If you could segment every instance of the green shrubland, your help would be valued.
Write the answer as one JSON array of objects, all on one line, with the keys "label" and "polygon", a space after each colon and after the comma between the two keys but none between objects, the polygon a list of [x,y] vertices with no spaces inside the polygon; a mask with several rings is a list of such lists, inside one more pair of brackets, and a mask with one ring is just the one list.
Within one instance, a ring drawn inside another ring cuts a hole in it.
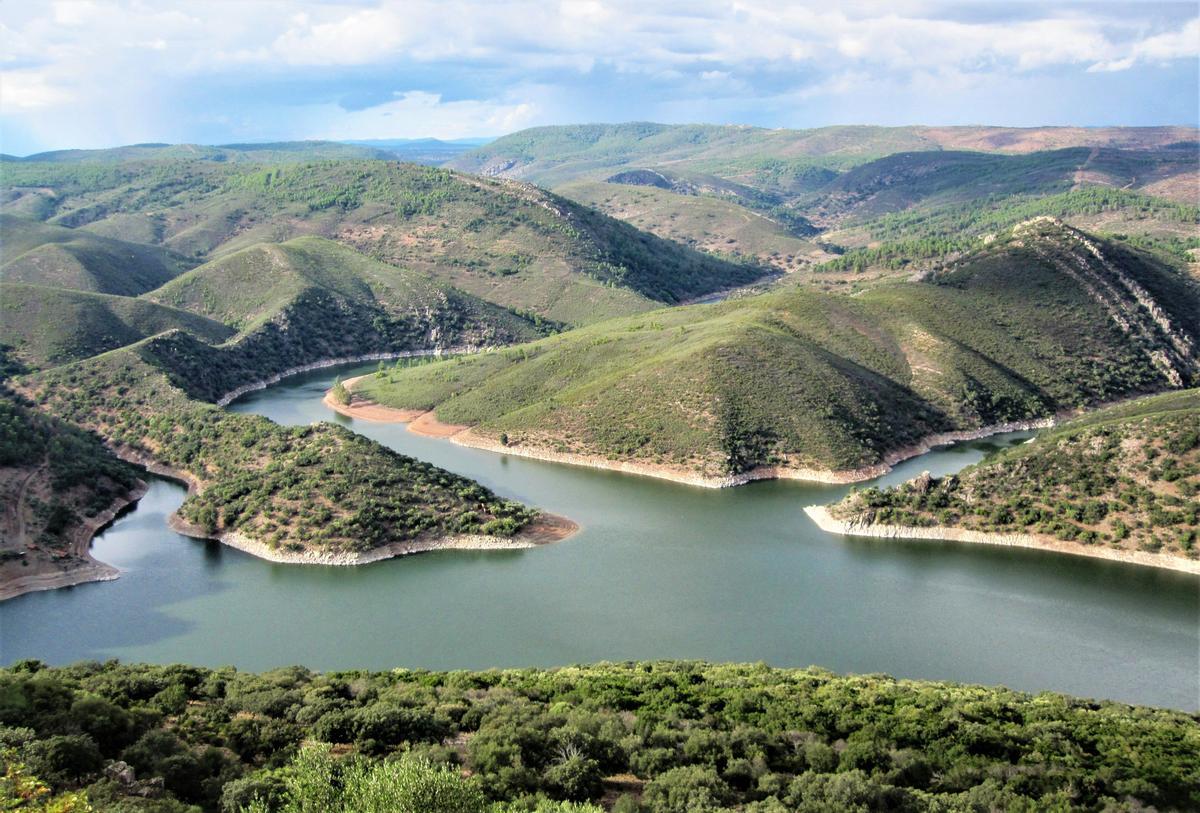
[{"label": "green shrubland", "polygon": [[[670,662],[477,672],[363,671],[316,673],[294,666],[260,674],[194,667],[84,663],[57,669],[26,661],[0,671],[0,738],[16,760],[58,793],[85,793],[97,811],[116,810],[303,811],[595,811],[597,801],[612,810],[675,813],[703,811],[950,810],[1186,810],[1200,804],[1194,754],[1200,746],[1200,726],[1194,714],[975,686],[900,680],[881,675],[840,677],[818,669]],[[161,776],[161,792],[135,795]]]},{"label": "green shrubland", "polygon": [[1196,558],[1200,553],[1200,392],[1195,389],[1145,398],[1096,411],[1039,434],[1033,442],[1006,450],[956,475],[931,481],[919,480],[882,490],[874,488],[856,492],[830,509],[836,517],[866,522],[910,526],[944,526],[1003,533],[1031,533],[1055,539]]}]

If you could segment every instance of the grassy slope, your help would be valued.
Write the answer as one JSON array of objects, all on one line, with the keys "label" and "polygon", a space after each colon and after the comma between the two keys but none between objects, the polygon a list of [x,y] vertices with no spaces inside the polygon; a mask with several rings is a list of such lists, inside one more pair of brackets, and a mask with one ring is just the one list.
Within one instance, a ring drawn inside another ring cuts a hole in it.
[{"label": "grassy slope", "polygon": [[[717,475],[775,463],[826,469],[850,469],[874,462],[932,432],[1023,419],[1168,384],[1148,354],[1115,325],[1105,308],[1053,263],[1076,260],[1085,249],[1058,226],[993,245],[935,284],[894,285],[849,298],[799,290],[612,321],[482,357],[427,365],[366,382],[364,392],[385,404],[413,408],[435,408],[441,421],[477,425],[476,432],[495,437],[504,432],[513,444],[662,464]],[[1122,260],[1126,273],[1157,295],[1175,321],[1193,336],[1200,334],[1200,300],[1192,283],[1151,261],[1133,255]]]},{"label": "grassy slope", "polygon": [[234,331],[227,326],[195,314],[138,299],[12,283],[0,283],[0,344],[10,347],[9,356],[28,369],[49,367],[99,354],[167,330],[182,329],[208,342],[220,342],[230,337]]},{"label": "grassy slope", "polygon": [[100,165],[16,164],[12,185],[32,195],[39,189],[53,190],[53,222],[116,235],[151,239],[189,256],[208,259],[262,242],[280,242],[304,234],[334,238],[380,260],[426,272],[489,301],[556,321],[576,324],[646,309],[752,281],[763,271],[721,261],[655,237],[534,188],[514,183],[470,178],[442,170],[388,162],[326,162],[263,167],[178,161]]},{"label": "grassy slope", "polygon": [[606,214],[658,235],[712,254],[729,256],[735,259],[747,258],[783,271],[792,271],[803,267],[807,262],[830,258],[811,241],[798,237],[782,225],[733,201],[704,195],[681,195],[660,187],[580,181],[558,187],[556,191],[566,197],[594,207]]},{"label": "grassy slope", "polygon": [[[292,666],[259,674],[186,666],[125,665],[111,661],[53,668],[27,661],[0,671],[0,720],[32,770],[52,769],[57,789],[85,786],[98,811],[132,808],[120,785],[100,772],[106,760],[123,759],[142,777],[165,776],[165,805],[178,799],[206,810],[231,809],[258,794],[279,794],[288,763],[303,740],[332,740],[340,757],[350,752],[371,759],[420,755],[470,774],[492,801],[515,802],[496,813],[531,809],[515,800],[537,794],[605,802],[605,808],[662,813],[685,811],[1049,810],[1080,811],[1188,810],[1200,804],[1194,755],[1200,743],[1196,714],[979,686],[895,679],[884,675],[838,676],[820,669],[772,669],[767,666],[664,662],[476,672],[356,671],[323,674]],[[76,760],[53,762],[45,755],[63,752],[63,734],[74,735]],[[601,810],[542,804],[537,810]],[[430,809],[386,804],[370,810]],[[435,810],[482,811],[442,804]]]},{"label": "grassy slope", "polygon": [[1006,450],[957,475],[925,484],[909,483],[883,491],[873,489],[855,493],[830,509],[836,516],[897,525],[937,525],[1003,533],[1023,532],[1093,544],[1195,557],[1199,554],[1200,502],[1200,391],[1194,389],[1150,397],[1098,411],[1039,434],[1034,442]]},{"label": "grassy slope", "polygon": [[127,296],[134,296],[157,287],[183,272],[190,264],[182,258],[160,247],[133,243],[6,215],[0,215],[0,237],[2,249],[0,264],[0,280]]}]

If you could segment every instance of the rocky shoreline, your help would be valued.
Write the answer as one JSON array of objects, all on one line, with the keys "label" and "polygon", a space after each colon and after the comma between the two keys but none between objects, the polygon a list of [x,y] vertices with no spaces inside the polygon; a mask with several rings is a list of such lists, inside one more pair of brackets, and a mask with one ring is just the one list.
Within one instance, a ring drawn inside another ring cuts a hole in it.
[{"label": "rocky shoreline", "polygon": [[124,508],[140,500],[149,488],[148,484],[140,480],[129,493],[113,502],[106,510],[84,521],[72,530],[72,548],[76,556],[83,562],[65,571],[36,572],[8,581],[0,586],[0,602],[28,593],[73,586],[91,582],[116,580],[121,573],[118,569],[91,556],[90,547],[95,536],[113,521]]},{"label": "rocky shoreline", "polygon": [[371,353],[323,360],[289,368],[281,372],[260,380],[240,386],[221,396],[215,402],[217,406],[225,407],[237,399],[250,392],[262,390],[281,381],[290,376],[345,364],[410,358],[465,354],[482,352],[489,348],[471,346],[467,347],[391,352]]},{"label": "rocky shoreline", "polygon": [[941,526],[922,527],[890,525],[838,519],[832,516],[826,505],[805,506],[805,512],[823,532],[840,535],[892,539],[941,540],[1033,549],[1166,569],[1193,575],[1200,575],[1200,561],[1166,554],[1108,548],[1097,545],[1088,545],[1025,533],[1004,534]]}]

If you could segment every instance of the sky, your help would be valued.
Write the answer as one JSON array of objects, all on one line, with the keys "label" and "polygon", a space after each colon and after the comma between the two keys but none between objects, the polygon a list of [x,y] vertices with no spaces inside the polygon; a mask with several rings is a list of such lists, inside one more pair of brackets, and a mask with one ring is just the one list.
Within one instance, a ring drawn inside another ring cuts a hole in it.
[{"label": "sky", "polygon": [[538,125],[630,121],[730,123],[795,128],[840,124],[1148,125],[1200,123],[1200,3],[1192,2],[837,2],[664,0],[539,2],[488,0],[115,0],[0,0],[0,151],[21,155],[43,150],[150,142],[218,143],[307,139],[461,138],[495,136]]}]

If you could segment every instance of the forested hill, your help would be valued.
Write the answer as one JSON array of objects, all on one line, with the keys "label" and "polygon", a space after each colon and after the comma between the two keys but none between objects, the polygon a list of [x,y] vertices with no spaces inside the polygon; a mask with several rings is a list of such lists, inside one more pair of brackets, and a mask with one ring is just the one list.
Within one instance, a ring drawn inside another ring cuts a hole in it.
[{"label": "forested hill", "polygon": [[[4,168],[8,187],[1,211],[61,227],[54,235],[69,234],[80,240],[112,239],[169,250],[171,257],[187,257],[192,265],[262,243],[278,243],[300,236],[319,236],[337,241],[383,262],[423,272],[501,306],[557,322],[579,324],[674,303],[756,280],[766,272],[757,266],[718,259],[655,236],[526,184],[475,178],[439,169],[386,161],[295,162],[270,166],[182,159],[106,163],[20,162]],[[167,281],[161,277],[152,285],[121,293],[140,293]],[[39,282],[24,275],[19,281]]]},{"label": "forested hill", "polygon": [[875,466],[929,434],[1046,417],[1064,410],[1194,382],[1200,374],[1200,294],[1194,281],[1154,258],[1079,232],[1052,220],[1036,220],[1013,229],[947,271],[925,281],[880,287],[853,298],[797,289],[711,305],[667,310],[579,329],[509,351],[398,372],[392,381],[366,381],[367,395],[395,407],[435,409],[443,422],[472,425],[474,436],[533,453],[577,454],[663,467],[667,472],[718,478],[770,467],[843,471]]},{"label": "forested hill", "polygon": [[1033,442],[1009,449],[955,475],[939,479],[922,478],[894,488],[858,491],[829,509],[834,518],[853,523],[965,529],[1004,534],[1025,533],[1070,543],[1195,558],[1200,547],[1200,412],[1200,389],[1158,395],[1101,409],[1039,434]]}]

